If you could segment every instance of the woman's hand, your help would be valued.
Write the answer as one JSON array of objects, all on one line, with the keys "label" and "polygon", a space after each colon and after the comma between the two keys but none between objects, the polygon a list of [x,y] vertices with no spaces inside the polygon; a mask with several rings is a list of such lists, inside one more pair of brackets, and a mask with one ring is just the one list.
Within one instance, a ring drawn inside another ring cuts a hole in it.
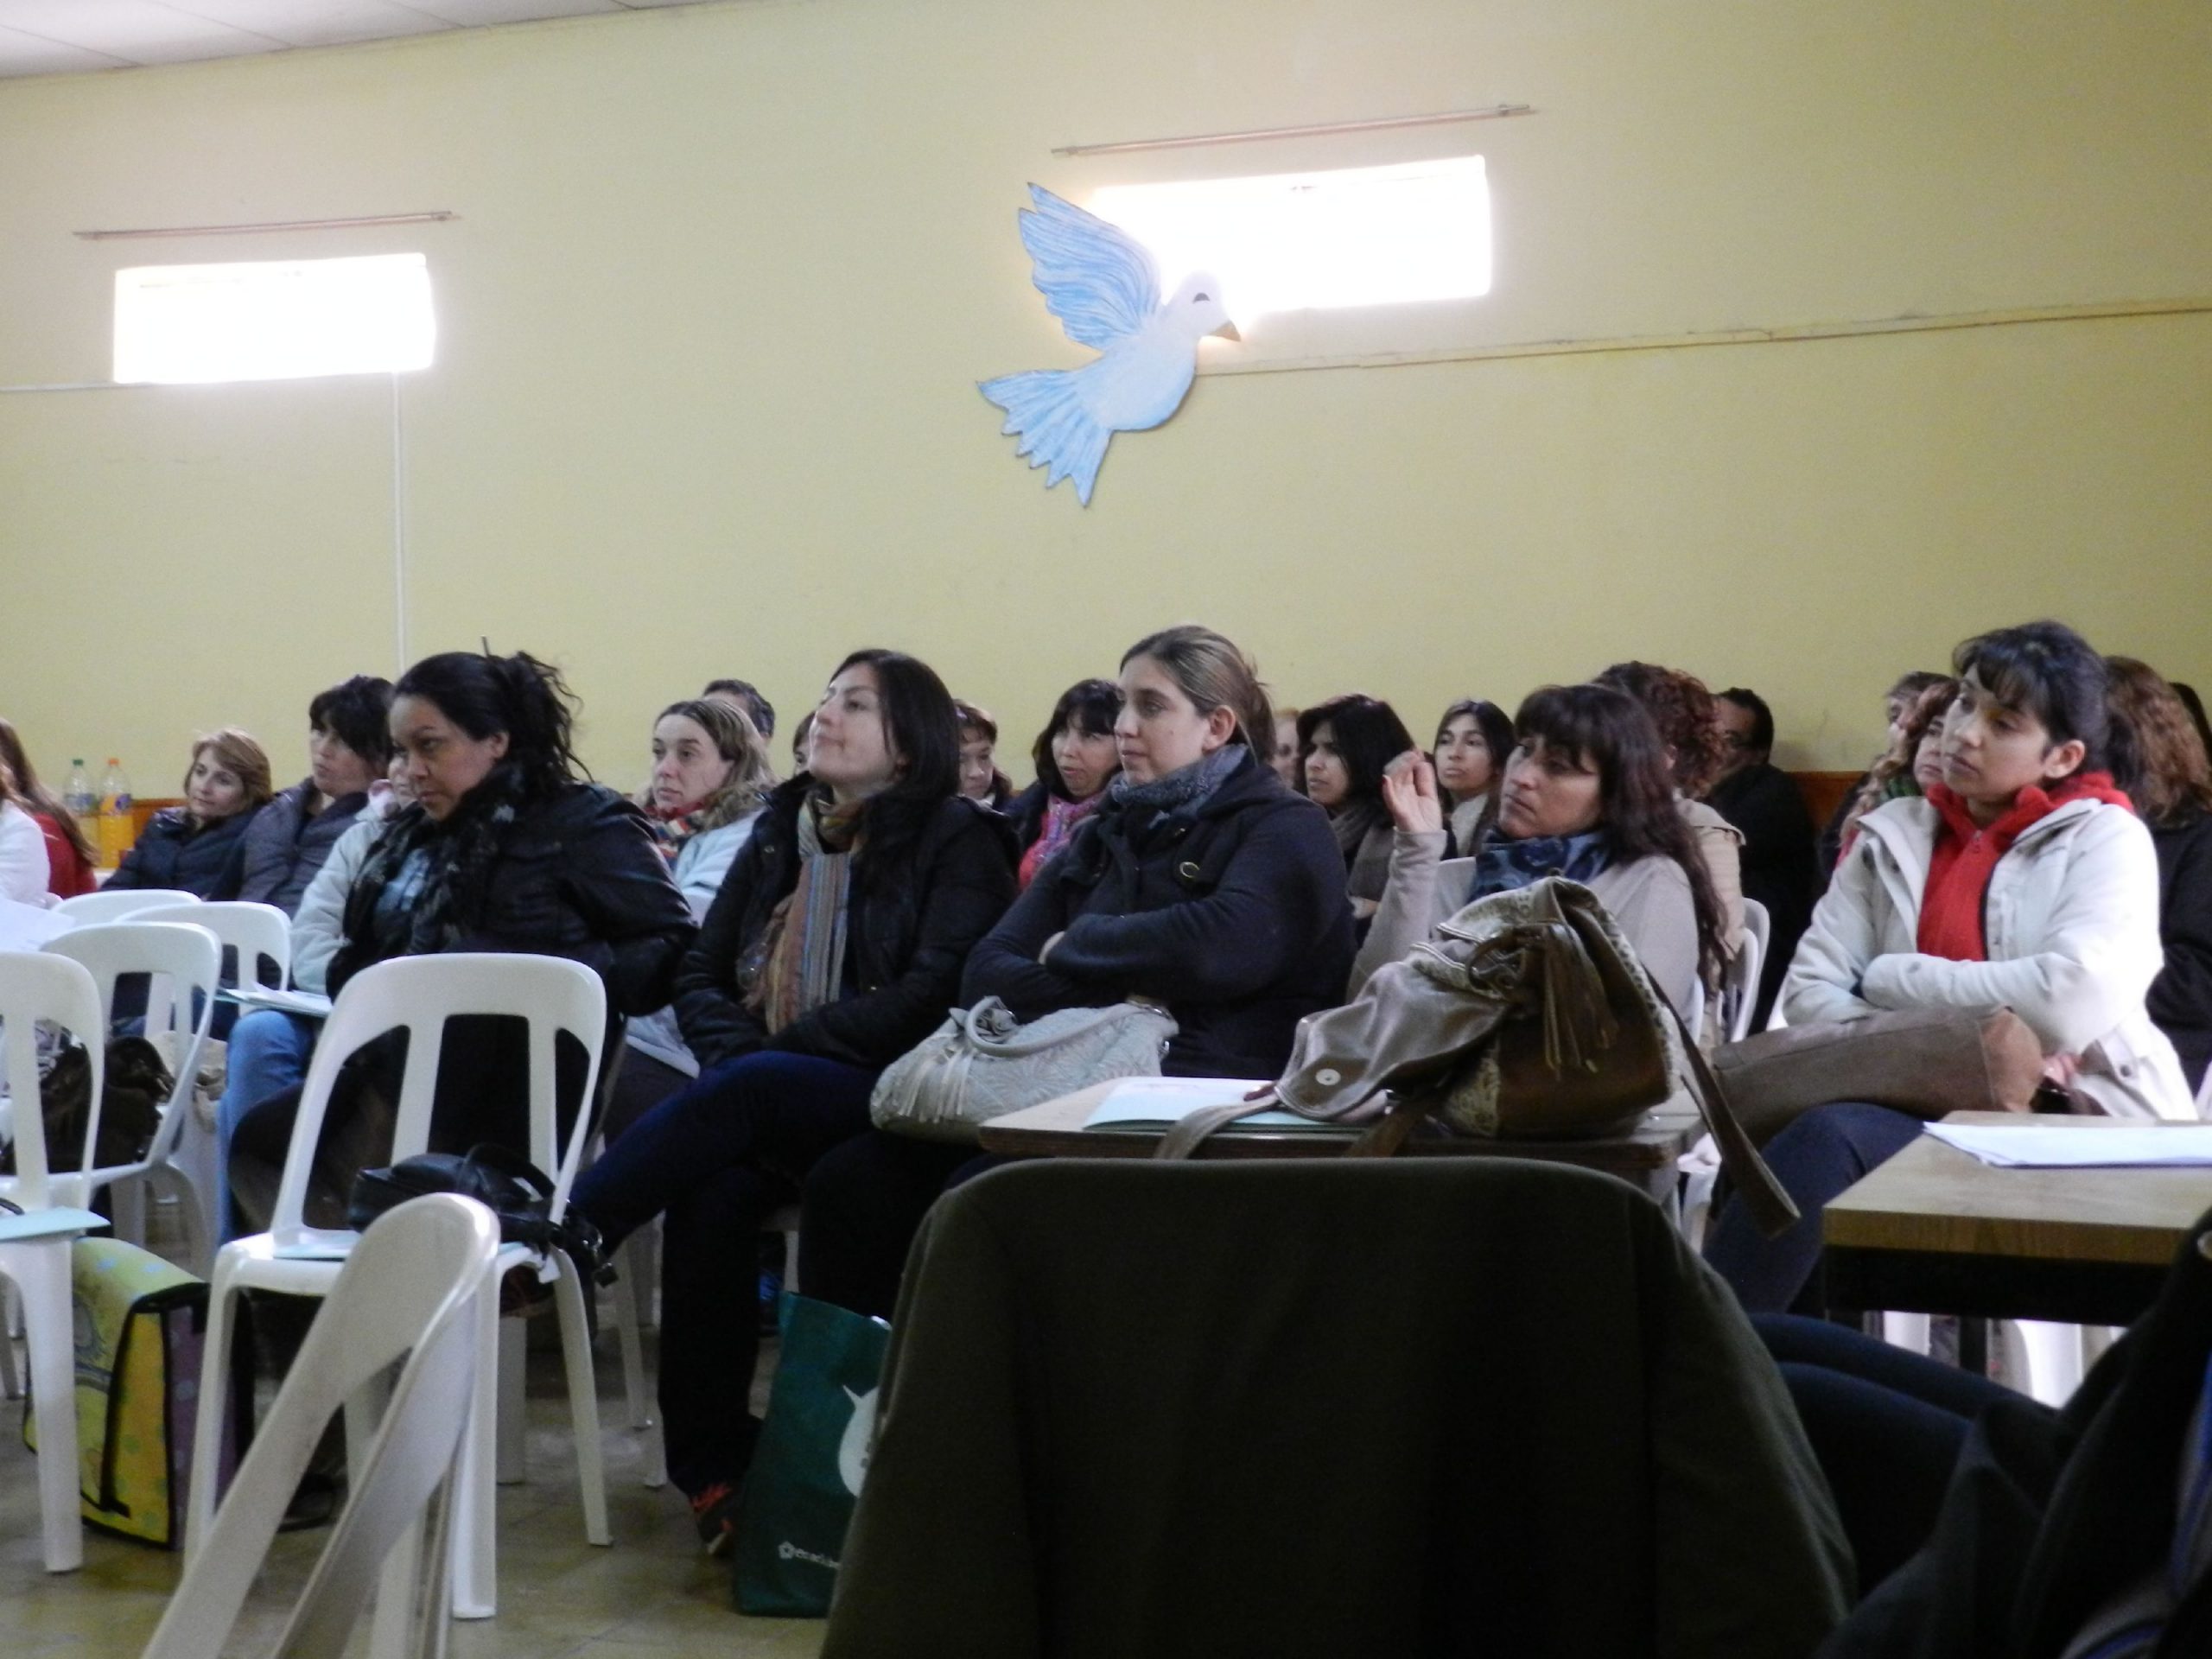
[{"label": "woman's hand", "polygon": [[1384,771],[1382,785],[1382,797],[1397,829],[1411,833],[1440,833],[1445,827],[1445,813],[1433,766],[1427,756],[1411,749],[1393,760]]},{"label": "woman's hand", "polygon": [[2042,1071],[2046,1080],[2062,1088],[2070,1088],[2079,1074],[2081,1067],[2080,1058],[2074,1054],[2060,1053],[2045,1057]]}]

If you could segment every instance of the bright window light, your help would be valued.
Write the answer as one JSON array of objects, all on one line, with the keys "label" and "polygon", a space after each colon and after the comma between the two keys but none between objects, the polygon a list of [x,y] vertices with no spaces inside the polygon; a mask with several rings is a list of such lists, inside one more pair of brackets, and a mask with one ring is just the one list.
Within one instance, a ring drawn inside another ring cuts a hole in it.
[{"label": "bright window light", "polygon": [[432,362],[435,330],[425,256],[407,254],[309,260],[138,267],[117,272],[114,378],[124,383],[202,383],[405,371],[427,367]]},{"label": "bright window light", "polygon": [[1160,265],[1164,297],[1192,270],[1206,270],[1219,280],[1229,310],[1240,321],[1264,314],[1477,297],[1487,293],[1491,282],[1490,213],[1483,159],[1471,156],[1408,164],[1274,175],[1110,187],[1099,190],[1088,203],[1092,212],[1125,229],[1150,248]]}]

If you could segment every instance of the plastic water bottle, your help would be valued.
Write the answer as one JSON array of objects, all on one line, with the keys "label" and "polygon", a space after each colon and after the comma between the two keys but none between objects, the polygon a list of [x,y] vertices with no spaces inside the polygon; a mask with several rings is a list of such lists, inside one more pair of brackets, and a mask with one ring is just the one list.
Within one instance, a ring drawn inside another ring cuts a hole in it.
[{"label": "plastic water bottle", "polygon": [[76,822],[88,845],[97,847],[99,799],[81,758],[74,758],[64,797],[64,805]]},{"label": "plastic water bottle", "polygon": [[99,834],[97,848],[102,867],[112,868],[118,865],[135,840],[130,787],[117,758],[110,756],[101,789],[99,809]]}]

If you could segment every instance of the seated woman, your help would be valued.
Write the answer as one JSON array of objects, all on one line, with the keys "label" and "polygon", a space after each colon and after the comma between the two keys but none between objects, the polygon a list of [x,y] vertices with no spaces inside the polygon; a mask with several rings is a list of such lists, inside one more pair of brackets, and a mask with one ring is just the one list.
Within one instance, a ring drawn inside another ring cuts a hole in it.
[{"label": "seated woman", "polygon": [[47,892],[55,899],[67,899],[96,890],[98,856],[75,817],[63,802],[41,783],[12,722],[0,718],[0,769],[13,779],[16,802],[28,813],[43,837],[47,861]]},{"label": "seated woman", "polygon": [[1013,831],[1002,817],[958,794],[959,731],[951,698],[933,670],[903,653],[868,649],[841,663],[810,721],[809,769],[777,789],[737,858],[677,977],[676,1008],[683,1035],[702,1068],[699,1078],[633,1124],[576,1183],[571,1207],[598,1226],[609,1249],[664,1211],[659,1392],[669,1477],[690,1497],[703,1541],[722,1548],[759,1427],[746,1408],[759,1338],[755,1240],[770,1213],[823,1153],[869,1128],[868,1100],[880,1070],[928,1035],[957,1000],[961,964],[1014,896]]},{"label": "seated woman", "polygon": [[[1025,1021],[1057,1011],[1142,998],[1163,1004],[1179,1027],[1161,1062],[1166,1075],[1274,1078],[1286,1067],[1299,1019],[1338,1002],[1354,950],[1342,860],[1323,811],[1284,787],[1268,761],[1268,702],[1249,662],[1231,642],[1206,628],[1183,626],[1141,639],[1123,658],[1116,741],[1122,768],[1099,807],[969,957],[957,999],[963,1007],[996,995]],[[806,1182],[800,1250],[804,1293],[866,1313],[889,1314],[912,1236],[950,1175],[977,1158],[974,1149],[871,1130],[822,1159]]]},{"label": "seated woman", "polygon": [[1891,747],[1872,765],[1835,823],[1841,853],[1847,855],[1857,837],[1859,823],[1865,816],[1891,800],[1924,795],[1930,786],[1942,782],[1943,719],[1957,693],[1958,681],[1948,676],[1936,678],[1909,699],[1891,724]]},{"label": "seated woman", "polygon": [[[2158,931],[2158,865],[2150,834],[2106,772],[2107,675],[2102,660],[2070,629],[2046,620],[1969,639],[1954,657],[1961,687],[1944,721],[1944,783],[1870,812],[1817,910],[1785,979],[1780,1007],[1793,1027],[1917,1007],[2012,1008],[2042,1039],[2049,1077],[2074,1093],[2082,1109],[2123,1116],[2191,1118],[2195,1109],[2171,1046],[2146,1015],[2144,997],[2164,963]],[[1751,1311],[1788,1311],[1807,1290],[1821,1254],[1821,1207],[1920,1134],[1920,1118],[1887,1107],[1841,1101],[1806,1112],[1766,1145],[1765,1160],[1801,1209],[1801,1222],[1770,1242],[1734,1202],[1719,1210],[1705,1254]]]},{"label": "seated woman", "polygon": [[1120,688],[1113,682],[1095,678],[1078,682],[1062,694],[1031,751],[1038,780],[1006,806],[1021,850],[1017,884],[1025,891],[1042,865],[1066,847],[1078,825],[1097,810],[1120,766],[1113,733],[1122,701]]},{"label": "seated woman", "polygon": [[239,899],[266,903],[293,914],[329,853],[367,803],[367,791],[389,765],[391,751],[388,718],[393,688],[382,677],[357,675],[316,695],[308,707],[310,775],[260,807],[245,830]]},{"label": "seated woman", "polygon": [[[1896,753],[1901,734],[1901,722],[1923,693],[1939,682],[1949,682],[1950,677],[1929,671],[1913,671],[1902,675],[1889,689],[1885,696],[1885,745],[1883,755]],[[1816,843],[1817,872],[1822,889],[1840,860],[1846,824],[1857,816],[1853,805],[1871,777],[1872,767],[1839,802],[1828,823],[1822,829]]]},{"label": "seated woman", "polygon": [[1523,702],[1516,716],[1516,746],[1508,760],[1497,824],[1471,857],[1446,861],[1444,812],[1433,768],[1424,757],[1392,773],[1384,788],[1395,825],[1389,885],[1353,973],[1354,993],[1382,964],[1401,958],[1468,902],[1556,874],[1586,885],[1611,913],[1656,986],[1681,1011],[1699,991],[1701,963],[1719,960],[1720,918],[1708,874],[1676,805],[1675,785],[1658,734],[1645,709],[1621,691],[1600,684],[1541,688]]},{"label": "seated woman", "polygon": [[[678,958],[694,932],[689,912],[635,808],[607,788],[577,780],[567,690],[555,670],[523,652],[505,658],[459,652],[431,657],[412,666],[397,684],[389,722],[415,798],[384,828],[345,897],[342,939],[323,972],[334,996],[362,969],[392,957],[450,951],[507,951],[566,957],[592,969],[607,986],[610,1043],[620,1018],[664,1006]],[[430,1141],[433,1150],[461,1152],[486,1141],[518,1150],[528,1148],[527,1058],[518,1021],[472,1017],[449,1021],[441,1057]],[[309,1225],[340,1225],[351,1178],[388,1143],[389,1126],[377,1103],[397,1100],[399,1043],[370,1045],[328,1106],[307,1209]],[[265,1228],[297,1111],[299,1091],[292,1088],[246,1109],[232,1136],[228,1167],[233,1205],[251,1227]],[[581,1073],[564,1045],[558,1087],[564,1114],[581,1109]]]},{"label": "seated woman", "polygon": [[2165,962],[2146,997],[2146,1012],[2175,1047],[2191,1093],[2202,1090],[2212,1053],[2212,766],[2187,706],[2164,678],[2140,660],[2107,658],[2116,750],[2123,733],[2136,759],[2127,786],[2137,810],[2151,830],[2159,874],[2159,925]]},{"label": "seated woman", "polygon": [[[747,715],[726,700],[702,699],[672,703],[658,715],[652,730],[648,816],[676,882],[696,920],[703,920],[777,781],[763,740]],[[603,1126],[610,1141],[653,1105],[688,1084],[700,1070],[671,1008],[632,1020],[627,1034],[628,1050]]]},{"label": "seated woman", "polygon": [[242,730],[228,727],[196,741],[183,785],[187,805],[156,812],[105,886],[110,889],[154,888],[190,891],[204,899],[226,900],[237,898],[243,876],[245,831],[253,816],[271,797],[270,762],[258,742]]},{"label": "seated woman", "polygon": [[1512,719],[1494,703],[1482,699],[1464,699],[1451,705],[1440,719],[1430,757],[1435,769],[1437,785],[1449,805],[1450,855],[1470,855],[1496,820],[1506,762],[1516,743]]},{"label": "seated woman", "polygon": [[1389,814],[1381,795],[1384,772],[1393,760],[1414,749],[1413,737],[1388,703],[1358,693],[1335,697],[1301,713],[1297,721],[1302,771],[1301,792],[1324,808],[1347,871],[1347,885],[1356,923],[1372,916],[1389,874],[1391,837]]},{"label": "seated woman", "polygon": [[995,749],[999,730],[995,718],[980,706],[957,698],[954,704],[959,723],[960,793],[997,810],[1003,810],[1014,794],[1011,780],[995,766]]}]

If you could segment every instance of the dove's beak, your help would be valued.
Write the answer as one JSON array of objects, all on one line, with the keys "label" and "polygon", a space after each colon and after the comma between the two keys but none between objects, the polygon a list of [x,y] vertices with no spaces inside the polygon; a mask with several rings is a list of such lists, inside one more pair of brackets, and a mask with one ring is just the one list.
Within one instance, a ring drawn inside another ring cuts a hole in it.
[{"label": "dove's beak", "polygon": [[1243,337],[1232,321],[1225,321],[1220,327],[1211,332],[1212,337],[1217,337],[1240,343]]}]

